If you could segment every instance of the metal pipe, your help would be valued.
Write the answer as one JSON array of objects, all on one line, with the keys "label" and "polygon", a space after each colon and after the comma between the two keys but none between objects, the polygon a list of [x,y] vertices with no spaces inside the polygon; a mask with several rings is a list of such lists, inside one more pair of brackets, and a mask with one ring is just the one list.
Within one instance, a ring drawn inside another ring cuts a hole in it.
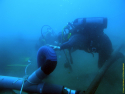
[{"label": "metal pipe", "polygon": [[[35,93],[46,94],[44,93],[49,94],[47,93],[52,94],[61,94],[62,90],[63,90],[63,86],[59,85],[52,84],[48,84],[43,82],[38,84],[32,84],[27,81],[29,80],[25,80],[24,86],[23,91],[30,93]],[[22,78],[14,77],[4,76],[0,76],[0,89],[12,89],[21,90],[21,87],[24,79]],[[26,85],[25,83],[29,83],[29,86],[28,84]]]}]

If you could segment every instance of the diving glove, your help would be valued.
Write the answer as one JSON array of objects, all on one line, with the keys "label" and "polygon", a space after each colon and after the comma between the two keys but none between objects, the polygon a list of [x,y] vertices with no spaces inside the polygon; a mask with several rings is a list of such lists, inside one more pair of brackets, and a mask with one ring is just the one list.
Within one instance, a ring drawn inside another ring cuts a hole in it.
[{"label": "diving glove", "polygon": [[48,45],[55,50],[60,50],[60,46],[58,46]]}]

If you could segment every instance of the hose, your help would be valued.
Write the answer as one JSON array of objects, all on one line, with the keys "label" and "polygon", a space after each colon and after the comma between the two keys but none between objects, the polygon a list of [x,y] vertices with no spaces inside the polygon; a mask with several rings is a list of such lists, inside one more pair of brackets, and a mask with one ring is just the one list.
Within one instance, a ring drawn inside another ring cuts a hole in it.
[{"label": "hose", "polygon": [[27,73],[27,69],[31,63],[30,63],[26,66],[25,71],[25,76],[23,78],[22,86],[20,92],[20,94],[22,94],[22,90],[23,90],[24,83],[27,79],[28,77]]},{"label": "hose", "polygon": [[[43,38],[44,40],[45,38],[43,34],[43,28],[45,27],[49,27],[51,30],[52,29],[52,31],[53,35],[54,33],[53,29],[52,28],[48,25],[43,25],[41,29],[41,35]],[[48,29],[48,28],[47,28],[47,29]]]}]

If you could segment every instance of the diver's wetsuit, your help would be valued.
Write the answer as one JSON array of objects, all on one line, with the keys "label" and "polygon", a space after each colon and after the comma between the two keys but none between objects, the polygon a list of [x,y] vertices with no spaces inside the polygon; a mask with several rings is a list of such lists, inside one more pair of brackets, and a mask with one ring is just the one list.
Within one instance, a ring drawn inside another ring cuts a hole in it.
[{"label": "diver's wetsuit", "polygon": [[[72,48],[75,49],[83,50],[89,53],[91,53],[95,52],[99,53],[98,67],[101,68],[105,61],[109,59],[110,56],[113,51],[112,44],[109,38],[106,34],[105,35],[103,31],[106,27],[107,29],[107,18],[99,17],[91,17],[93,18],[89,17],[91,18],[81,18],[75,19],[75,21],[71,24],[70,22],[67,27],[69,26],[71,29],[67,29],[70,31],[68,32],[72,34],[72,35],[69,40],[63,43],[60,47],[60,49],[67,49],[71,50]],[[123,54],[119,52],[117,55],[116,60],[121,57],[125,57],[124,56]]]},{"label": "diver's wetsuit", "polygon": [[68,41],[63,43],[60,47],[60,49],[83,49],[83,48],[87,46],[85,46],[87,43],[87,38],[82,35],[78,34],[72,36],[71,37]]},{"label": "diver's wetsuit", "polygon": [[88,35],[84,34],[76,34],[70,37],[72,38],[68,39],[70,40],[64,43],[60,46],[60,49],[73,49],[71,48],[75,49],[84,50],[87,52],[91,53],[95,52],[99,53],[98,67],[101,68],[104,63],[110,56],[113,50],[112,49],[112,44],[108,36],[102,32],[100,33],[96,35],[96,34],[91,36],[91,34]]}]

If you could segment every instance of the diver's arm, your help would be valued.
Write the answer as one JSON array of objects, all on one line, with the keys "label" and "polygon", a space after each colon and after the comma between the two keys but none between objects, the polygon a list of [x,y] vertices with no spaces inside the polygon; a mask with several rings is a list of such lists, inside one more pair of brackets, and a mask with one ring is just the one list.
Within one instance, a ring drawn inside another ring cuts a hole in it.
[{"label": "diver's arm", "polygon": [[56,50],[60,50],[67,49],[75,48],[79,49],[81,45],[84,45],[86,41],[86,39],[83,35],[78,34],[71,36],[71,38],[66,42],[65,42],[59,46],[49,46]]},{"label": "diver's arm", "polygon": [[68,41],[66,42],[62,44],[61,43],[60,50],[66,49],[70,49],[72,46],[70,42],[71,41]]},{"label": "diver's arm", "polygon": [[55,50],[59,50],[68,49],[71,47],[69,40],[68,42],[66,42],[62,44],[60,45],[62,46],[58,46],[48,45]]},{"label": "diver's arm", "polygon": [[71,49],[73,47],[78,47],[80,44],[79,40],[80,41],[81,41],[80,37],[82,36],[80,35],[73,35],[75,36],[71,36],[71,37],[68,41],[64,43],[60,46],[60,50],[67,49]]},{"label": "diver's arm", "polygon": [[59,50],[68,49],[72,48],[75,44],[77,44],[78,39],[74,37],[72,37],[66,42],[65,42],[59,46],[55,46],[51,45],[49,46],[51,47],[55,50]]}]

